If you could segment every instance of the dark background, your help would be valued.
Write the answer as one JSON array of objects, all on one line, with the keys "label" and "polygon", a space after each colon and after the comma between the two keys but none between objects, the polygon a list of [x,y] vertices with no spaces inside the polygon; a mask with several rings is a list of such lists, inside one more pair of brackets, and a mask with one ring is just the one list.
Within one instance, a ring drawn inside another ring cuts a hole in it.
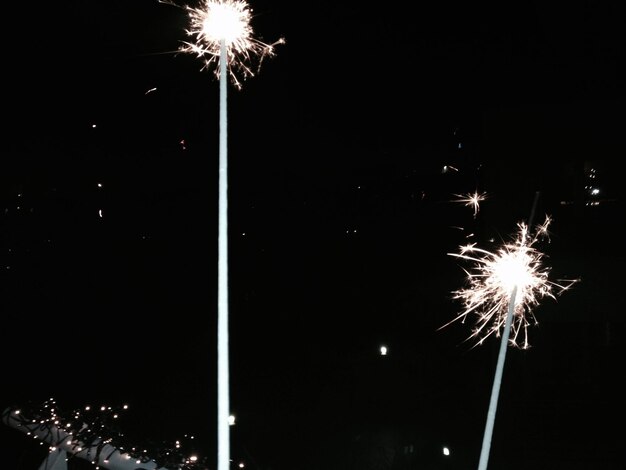
[{"label": "dark background", "polygon": [[[555,299],[544,299],[534,312],[540,324],[530,329],[530,350],[508,349],[490,460],[490,469],[624,469],[624,318],[621,305],[624,209],[623,179],[625,46],[623,2],[580,2],[365,4],[361,2],[288,2],[280,0],[252,3],[254,35],[267,43],[286,38],[255,76],[228,91],[230,355],[233,460],[256,470],[465,468],[477,467],[499,343],[494,337],[475,349],[467,339],[472,325],[456,322],[440,330],[463,309],[451,292],[464,286],[466,265],[448,255],[470,241],[492,250],[515,234],[517,222],[553,216],[550,243],[541,244],[552,280],[578,278],[581,282]],[[194,432],[198,450],[214,467],[216,442],[217,190],[219,83],[198,58],[177,52],[188,24],[185,9],[149,0],[118,1],[86,0],[5,5],[0,192],[0,297],[2,301],[3,408],[55,398],[60,408],[129,403],[124,424],[130,437],[171,440]],[[46,453],[22,434],[4,425],[0,430],[6,469],[37,468]],[[477,191],[489,193],[476,216],[454,196]],[[382,343],[390,348],[387,357],[378,353]]]}]

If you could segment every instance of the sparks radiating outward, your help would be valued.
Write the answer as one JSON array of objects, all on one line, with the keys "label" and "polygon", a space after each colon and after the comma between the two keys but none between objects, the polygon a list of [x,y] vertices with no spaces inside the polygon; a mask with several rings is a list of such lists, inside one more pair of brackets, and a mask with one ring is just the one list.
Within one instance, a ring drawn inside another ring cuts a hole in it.
[{"label": "sparks radiating outward", "polygon": [[[216,76],[220,77],[220,62],[225,59],[229,75],[233,83],[237,88],[241,88],[241,83],[237,76],[238,71],[243,79],[255,75],[250,65],[253,59],[258,59],[256,70],[261,66],[262,61],[265,57],[274,55],[274,45],[285,43],[283,38],[271,44],[267,44],[253,37],[250,23],[252,12],[247,3],[241,0],[204,0],[200,8],[185,7],[189,14],[191,27],[186,31],[187,35],[194,38],[196,42],[183,42],[180,51],[192,53],[205,60],[203,69],[214,68]],[[221,50],[221,40],[226,42],[226,57],[222,59]]]},{"label": "sparks radiating outward", "polygon": [[463,195],[455,194],[459,199],[456,200],[456,202],[461,202],[468,206],[472,207],[474,211],[474,218],[476,217],[479,210],[480,202],[484,201],[487,197],[487,193],[484,192],[480,194],[476,191],[472,194],[470,193]]},{"label": "sparks radiating outward", "polygon": [[[559,293],[570,287],[576,280],[567,281],[566,285],[557,284],[548,279],[549,269],[542,266],[542,259],[544,255],[533,247],[537,240],[548,235],[548,226],[552,219],[547,216],[545,222],[537,228],[535,234],[529,235],[527,225],[519,222],[517,237],[512,243],[506,243],[494,253],[478,248],[473,244],[461,247],[460,253],[449,253],[449,255],[474,262],[476,268],[471,272],[467,271],[469,287],[454,291],[454,298],[462,300],[466,308],[444,327],[459,319],[464,322],[468,315],[475,314],[478,318],[470,338],[478,338],[477,344],[481,344],[487,337],[495,333],[497,337],[505,326],[512,290],[517,287],[514,303],[510,342],[511,345],[525,349],[529,347],[527,326],[538,323],[531,309],[539,304],[540,298],[549,297],[555,298],[554,289]],[[519,344],[518,337],[523,331],[523,340]]]}]

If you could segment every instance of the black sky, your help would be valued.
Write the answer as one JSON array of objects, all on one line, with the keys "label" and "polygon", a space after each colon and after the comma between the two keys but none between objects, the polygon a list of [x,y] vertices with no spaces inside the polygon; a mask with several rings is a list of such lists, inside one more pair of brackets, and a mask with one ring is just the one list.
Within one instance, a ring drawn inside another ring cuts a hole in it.
[{"label": "black sky", "polygon": [[[494,468],[623,469],[623,354],[625,326],[620,307],[624,198],[621,169],[624,150],[625,7],[619,2],[448,3],[368,6],[362,2],[252,2],[254,34],[266,42],[287,39],[240,90],[228,88],[231,336],[231,403],[239,423],[232,429],[233,455],[255,469],[386,469],[381,452],[396,452],[395,468],[471,468],[477,465],[499,341],[495,339],[474,350],[465,341],[471,325],[454,324],[440,331],[461,309],[450,293],[464,284],[463,266],[447,254],[471,240],[488,247],[509,237],[535,209],[536,223],[551,214],[551,243],[544,245],[552,278],[581,278],[573,289],[535,309],[540,326],[530,329],[531,350],[508,352],[490,462]],[[154,1],[85,1],[6,5],[0,195],[0,291],[3,302],[4,407],[55,397],[60,407],[71,408],[90,403],[130,402],[127,428],[139,438],[176,438],[182,433],[197,433],[205,455],[215,450],[215,365],[216,353],[218,82],[194,56],[176,53],[188,22],[184,9]],[[40,458],[20,433],[2,428],[14,469]],[[476,217],[453,197],[476,190],[490,194]],[[585,190],[591,168],[596,169],[600,195],[593,199]],[[400,461],[412,445],[413,466]],[[390,356],[379,356],[380,344],[389,346]],[[452,449],[450,458],[440,455],[443,444]]]}]

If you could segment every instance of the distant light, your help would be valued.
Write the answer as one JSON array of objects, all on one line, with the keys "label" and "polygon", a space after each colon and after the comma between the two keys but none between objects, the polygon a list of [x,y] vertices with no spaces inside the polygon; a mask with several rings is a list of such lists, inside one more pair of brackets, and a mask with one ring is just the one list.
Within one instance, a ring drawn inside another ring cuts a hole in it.
[{"label": "distant light", "polygon": [[596,188],[595,188],[591,190],[591,194],[594,195],[595,195],[599,194],[600,190]]},{"label": "distant light", "polygon": [[191,456],[189,460],[193,462],[197,461],[197,456]]},{"label": "distant light", "polygon": [[102,209],[99,209],[98,212],[100,218],[104,217],[103,216]]},{"label": "distant light", "polygon": [[102,186],[102,184],[101,183],[97,183],[97,186],[101,188]]},{"label": "distant light", "polygon": [[91,127],[95,129],[96,128],[96,124],[92,124],[92,126]]},{"label": "distant light", "polygon": [[386,356],[388,351],[388,348],[385,346],[381,346],[380,349],[380,353],[382,356]]},{"label": "distant light", "polygon": [[240,467],[238,468],[244,468],[245,466],[246,465],[242,462],[240,462],[238,466]]},{"label": "distant light", "polygon": [[235,417],[234,415],[230,415],[228,418],[228,424],[231,426],[235,425]]},{"label": "distant light", "polygon": [[443,455],[448,456],[450,455],[450,451],[449,448],[444,446],[442,450],[443,454]]}]

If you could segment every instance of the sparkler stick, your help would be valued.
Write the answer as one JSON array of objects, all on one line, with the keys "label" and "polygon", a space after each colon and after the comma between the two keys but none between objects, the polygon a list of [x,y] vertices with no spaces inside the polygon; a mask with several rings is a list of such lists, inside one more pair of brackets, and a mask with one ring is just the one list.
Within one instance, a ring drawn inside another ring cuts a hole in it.
[{"label": "sparkler stick", "polygon": [[[217,382],[218,390],[218,408],[217,412],[218,424],[218,470],[228,470],[230,466],[230,438],[228,418],[230,414],[229,387],[229,338],[228,317],[229,309],[228,286],[228,213],[227,186],[228,182],[227,171],[227,87],[226,78],[227,60],[220,60],[220,112],[219,155],[219,186],[218,245],[218,374]],[[220,57],[226,57],[226,40],[220,39]]]},{"label": "sparkler stick", "polygon": [[495,419],[503,371],[512,319],[515,308],[515,304],[517,293],[517,286],[515,286],[511,294],[504,330],[501,341],[496,369],[490,400],[489,408],[483,438],[479,463],[478,470],[486,470],[488,462]]},{"label": "sparkler stick", "polygon": [[236,72],[241,72],[244,79],[255,74],[247,64],[254,57],[259,59],[258,68],[264,57],[274,55],[274,45],[285,42],[282,38],[271,46],[253,38],[250,23],[251,11],[246,2],[241,0],[203,0],[203,8],[186,7],[191,21],[191,29],[186,32],[190,36],[195,37],[195,42],[184,42],[181,51],[192,53],[204,59],[204,69],[219,63],[220,100],[219,149],[218,284],[218,457],[218,470],[230,470],[229,399],[229,363],[228,312],[229,308],[228,293],[228,212],[227,187],[228,183],[227,164],[227,80],[228,74],[237,87],[242,88]]}]

